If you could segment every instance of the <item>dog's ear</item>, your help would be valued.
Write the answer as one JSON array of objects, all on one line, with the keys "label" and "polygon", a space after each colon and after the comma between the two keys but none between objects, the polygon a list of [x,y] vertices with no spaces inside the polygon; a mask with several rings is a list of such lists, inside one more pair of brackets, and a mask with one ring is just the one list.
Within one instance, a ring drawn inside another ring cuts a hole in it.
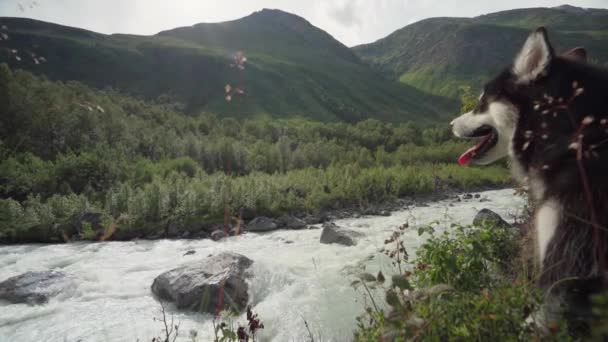
[{"label": "dog's ear", "polygon": [[587,60],[587,53],[585,49],[581,47],[576,47],[561,54],[561,57],[566,58],[566,59],[578,62],[586,62]]},{"label": "dog's ear", "polygon": [[541,76],[545,74],[554,55],[553,49],[549,42],[547,33],[545,27],[541,27],[530,34],[521,50],[518,54],[514,62],[512,70],[517,79],[517,83],[528,83],[537,79]]}]

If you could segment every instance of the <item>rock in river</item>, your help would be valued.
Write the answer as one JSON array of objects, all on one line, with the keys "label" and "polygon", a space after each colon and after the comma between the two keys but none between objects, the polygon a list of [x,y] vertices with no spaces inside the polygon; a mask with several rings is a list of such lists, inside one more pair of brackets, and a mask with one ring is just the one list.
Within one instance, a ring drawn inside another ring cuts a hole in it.
[{"label": "rock in river", "polygon": [[286,215],[279,217],[278,221],[282,227],[295,230],[304,229],[307,227],[307,223],[303,220],[293,216]]},{"label": "rock in river", "polygon": [[213,241],[218,241],[228,237],[228,234],[222,230],[218,230],[220,229],[213,231],[210,236]]},{"label": "rock in river", "polygon": [[4,300],[14,304],[21,303],[25,303],[33,305],[38,304],[43,304],[49,301],[49,299],[63,293],[67,293],[71,292],[75,289],[76,285],[72,278],[63,272],[55,271],[42,271],[38,272],[28,272],[8,279],[0,283],[0,300]]},{"label": "rock in river", "polygon": [[199,261],[188,263],[182,266],[159,275],[152,284],[152,291],[158,298],[175,303],[178,309],[191,310],[208,313],[216,313],[225,309],[231,309],[240,313],[247,305],[249,298],[246,278],[250,275],[247,271],[253,261],[242,255],[234,253],[224,252]]},{"label": "rock in river", "polygon": [[488,209],[484,208],[478,212],[473,221],[473,225],[478,226],[488,224],[493,226],[497,228],[510,228],[513,226],[506,222],[501,216],[494,212]]},{"label": "rock in river", "polygon": [[360,233],[340,227],[333,223],[323,223],[323,230],[320,238],[320,242],[326,244],[339,244],[347,246],[353,246],[357,244],[357,239],[363,235]]},{"label": "rock in river", "polygon": [[277,230],[279,227],[276,221],[267,217],[258,217],[249,222],[246,226],[246,231],[253,232],[265,232]]}]

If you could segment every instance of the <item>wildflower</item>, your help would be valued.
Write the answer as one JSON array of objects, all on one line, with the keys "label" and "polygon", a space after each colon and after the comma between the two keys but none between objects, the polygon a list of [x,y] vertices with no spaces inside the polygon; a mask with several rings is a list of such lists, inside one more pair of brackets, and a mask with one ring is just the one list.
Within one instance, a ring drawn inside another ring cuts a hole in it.
[{"label": "wildflower", "polygon": [[587,125],[591,124],[594,120],[594,117],[590,116],[587,116],[583,119],[582,124],[586,126]]}]

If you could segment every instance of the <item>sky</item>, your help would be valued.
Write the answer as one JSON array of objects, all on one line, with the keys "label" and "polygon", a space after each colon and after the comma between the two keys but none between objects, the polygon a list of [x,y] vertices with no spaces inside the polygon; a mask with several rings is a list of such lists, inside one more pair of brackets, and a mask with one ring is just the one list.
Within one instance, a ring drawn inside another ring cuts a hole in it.
[{"label": "sky", "polygon": [[[505,0],[501,1],[485,0],[34,0],[0,0],[0,16],[27,17],[86,29],[102,33],[125,33],[151,35],[160,31],[182,26],[188,26],[202,22],[218,22],[236,19],[265,8],[280,9],[304,17],[314,25],[323,29],[347,46],[352,46],[377,40],[404,26],[429,17],[447,16],[468,17],[509,9],[527,7],[552,7],[564,4],[566,0]],[[569,5],[596,8],[608,8],[608,0],[570,0]]]}]

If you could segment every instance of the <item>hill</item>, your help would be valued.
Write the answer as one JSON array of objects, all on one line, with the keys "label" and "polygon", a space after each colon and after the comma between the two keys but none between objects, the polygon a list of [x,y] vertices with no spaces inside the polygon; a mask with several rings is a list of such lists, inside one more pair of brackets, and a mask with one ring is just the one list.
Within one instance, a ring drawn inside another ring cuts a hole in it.
[{"label": "hill", "polygon": [[553,8],[537,8],[521,9],[499,12],[472,18],[431,18],[407,26],[373,43],[354,47],[353,51],[362,59],[389,78],[434,94],[454,98],[458,96],[459,85],[471,84],[478,87],[489,77],[508,65],[531,30],[539,26],[546,26],[557,51],[561,51],[576,46],[586,47],[593,62],[600,64],[608,64],[608,10],[598,9],[586,9],[566,5]]},{"label": "hill", "polygon": [[[0,62],[7,62],[12,69],[21,68],[54,80],[76,80],[98,88],[114,88],[127,94],[162,102],[181,103],[181,110],[188,113],[213,112],[220,116],[245,117],[263,116],[278,117],[300,116],[323,121],[358,121],[371,118],[394,122],[412,120],[428,122],[450,112],[455,102],[426,94],[412,87],[385,79],[359,60],[353,52],[326,33],[298,16],[276,10],[262,10],[244,18],[222,23],[202,24],[165,31],[153,36],[109,35],[27,19],[0,18],[0,25],[5,27],[9,39],[0,43],[5,53],[0,53]],[[241,87],[246,93],[242,96],[233,96],[230,102],[225,100],[225,84]],[[248,59],[243,71],[232,65],[232,57],[241,50]],[[29,56],[43,56],[43,62]]]}]

